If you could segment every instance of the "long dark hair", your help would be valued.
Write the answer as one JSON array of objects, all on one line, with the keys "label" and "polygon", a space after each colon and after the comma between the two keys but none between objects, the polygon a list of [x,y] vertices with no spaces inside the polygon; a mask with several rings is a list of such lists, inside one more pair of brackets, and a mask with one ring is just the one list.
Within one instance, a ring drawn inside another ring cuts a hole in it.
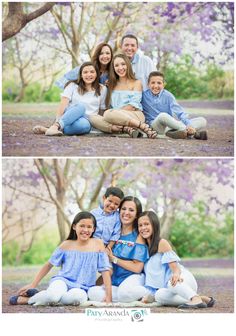
[{"label": "long dark hair", "polygon": [[111,54],[111,61],[107,64],[106,69],[109,73],[109,71],[113,56],[113,51],[110,45],[106,43],[100,43],[96,48],[93,53],[91,60],[99,70],[100,73],[101,68],[101,64],[99,60],[99,57],[103,48],[103,47],[107,46],[110,50]]},{"label": "long dark hair", "polygon": [[79,212],[75,217],[71,225],[70,231],[68,236],[66,240],[77,240],[77,235],[75,230],[74,229],[74,225],[78,223],[79,223],[80,220],[85,219],[92,219],[94,227],[94,231],[90,237],[90,239],[93,235],[96,229],[97,224],[96,219],[92,213],[85,211],[81,211],[83,212]]},{"label": "long dark hair", "polygon": [[87,92],[86,85],[82,77],[82,73],[83,69],[87,66],[93,66],[96,72],[96,76],[97,75],[95,80],[92,84],[92,88],[95,90],[95,94],[96,96],[100,96],[101,94],[101,87],[99,83],[99,77],[100,75],[98,67],[93,63],[91,62],[84,62],[80,67],[79,72],[78,79],[69,81],[66,83],[65,87],[69,85],[70,83],[74,83],[78,85],[78,90],[79,94],[83,95]]},{"label": "long dark hair", "polygon": [[125,54],[116,54],[113,58],[111,64],[111,65],[109,73],[108,92],[106,99],[106,105],[108,106],[110,105],[111,95],[113,90],[116,86],[118,82],[119,78],[119,77],[115,71],[114,66],[114,62],[116,58],[122,58],[125,62],[127,67],[126,78],[130,80],[136,80],[132,67],[130,60]]},{"label": "long dark hair", "polygon": [[160,240],[161,240],[160,233],[160,223],[158,218],[155,212],[153,211],[144,211],[139,215],[138,219],[142,217],[146,216],[149,218],[152,228],[153,232],[151,238],[149,248],[149,256],[151,256],[158,252],[158,248]]},{"label": "long dark hair", "polygon": [[121,210],[124,203],[124,202],[129,201],[131,201],[135,203],[137,213],[136,216],[135,220],[133,224],[133,229],[137,231],[138,231],[138,218],[142,212],[142,205],[140,201],[137,197],[131,196],[127,196],[125,197],[124,197],[121,203],[119,209],[120,207],[120,211]]}]

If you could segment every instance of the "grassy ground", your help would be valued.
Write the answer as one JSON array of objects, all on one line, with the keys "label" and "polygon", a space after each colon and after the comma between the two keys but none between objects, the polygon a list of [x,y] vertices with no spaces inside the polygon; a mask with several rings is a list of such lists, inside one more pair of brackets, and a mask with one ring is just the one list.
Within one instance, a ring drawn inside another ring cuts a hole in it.
[{"label": "grassy ground", "polygon": [[[233,260],[214,259],[208,260],[189,260],[183,261],[183,265],[193,272],[197,280],[199,288],[199,293],[204,295],[213,296],[217,301],[216,305],[212,308],[209,308],[197,310],[189,310],[185,311],[172,307],[165,307],[151,308],[151,313],[230,313],[234,313],[234,279]],[[4,267],[2,281],[3,289],[2,312],[5,313],[83,313],[84,309],[72,306],[37,307],[27,306],[12,306],[8,304],[9,297],[15,294],[18,289],[29,282],[39,268],[35,266],[28,267]],[[39,289],[45,289],[48,281],[52,274],[47,276],[39,287]]]},{"label": "grassy ground", "polygon": [[33,135],[32,128],[38,124],[48,126],[53,122],[54,116],[58,105],[54,103],[30,104],[3,104],[3,122],[2,129],[3,133],[2,144],[2,152],[3,156],[72,156],[95,157],[128,157],[132,156],[139,157],[164,157],[174,157],[178,156],[185,157],[193,156],[210,157],[232,157],[234,154],[234,121],[232,105],[232,101],[220,102],[193,102],[184,102],[186,109],[189,113],[190,118],[197,116],[203,116],[207,119],[208,125],[208,141],[201,141],[193,139],[189,140],[174,140],[169,138],[161,139],[150,139],[144,138],[132,139],[127,136],[121,135],[91,134],[78,136],[48,137],[44,135]]}]

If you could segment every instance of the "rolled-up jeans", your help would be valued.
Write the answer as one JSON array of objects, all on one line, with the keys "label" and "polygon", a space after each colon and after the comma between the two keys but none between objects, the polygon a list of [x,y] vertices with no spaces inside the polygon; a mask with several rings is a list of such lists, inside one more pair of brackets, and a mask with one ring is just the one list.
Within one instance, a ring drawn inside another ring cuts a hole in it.
[{"label": "rolled-up jeans", "polygon": [[[187,126],[181,121],[176,119],[167,113],[163,112],[162,111],[155,119],[151,124],[151,127],[155,130],[156,130],[158,134],[165,134],[167,131],[172,130],[176,130],[181,131],[185,130]],[[198,131],[204,130],[206,128],[207,122],[205,118],[203,117],[198,117],[196,118],[190,119],[190,125]]]},{"label": "rolled-up jeans", "polygon": [[77,104],[67,108],[62,116],[58,121],[64,134],[67,135],[77,135],[89,133],[91,129],[91,125],[88,119],[85,115],[86,110],[84,105],[80,103]]}]

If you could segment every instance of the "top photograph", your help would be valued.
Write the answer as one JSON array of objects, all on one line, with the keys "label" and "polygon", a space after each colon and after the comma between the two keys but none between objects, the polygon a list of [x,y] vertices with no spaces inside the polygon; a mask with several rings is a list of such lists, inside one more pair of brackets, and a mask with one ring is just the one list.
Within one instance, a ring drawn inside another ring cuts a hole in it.
[{"label": "top photograph", "polygon": [[234,157],[234,2],[3,2],[2,7],[2,156],[7,157],[163,157]]}]

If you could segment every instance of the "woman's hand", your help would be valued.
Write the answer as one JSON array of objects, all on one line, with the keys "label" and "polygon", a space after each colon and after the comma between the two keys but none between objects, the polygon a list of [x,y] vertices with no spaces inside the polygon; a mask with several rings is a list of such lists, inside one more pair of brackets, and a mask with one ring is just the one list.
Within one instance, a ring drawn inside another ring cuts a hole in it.
[{"label": "woman's hand", "polygon": [[182,282],[183,280],[181,277],[180,273],[178,272],[174,272],[176,273],[173,273],[170,279],[170,282],[173,287],[178,283],[176,282]]},{"label": "woman's hand", "polygon": [[27,296],[26,293],[27,290],[32,288],[36,288],[31,284],[29,284],[25,286],[18,290],[17,294],[23,296]]},{"label": "woman's hand", "polygon": [[105,249],[107,254],[109,258],[109,260],[111,263],[114,257],[113,252],[112,254],[112,250],[109,245],[108,247],[107,245],[106,249]]}]

